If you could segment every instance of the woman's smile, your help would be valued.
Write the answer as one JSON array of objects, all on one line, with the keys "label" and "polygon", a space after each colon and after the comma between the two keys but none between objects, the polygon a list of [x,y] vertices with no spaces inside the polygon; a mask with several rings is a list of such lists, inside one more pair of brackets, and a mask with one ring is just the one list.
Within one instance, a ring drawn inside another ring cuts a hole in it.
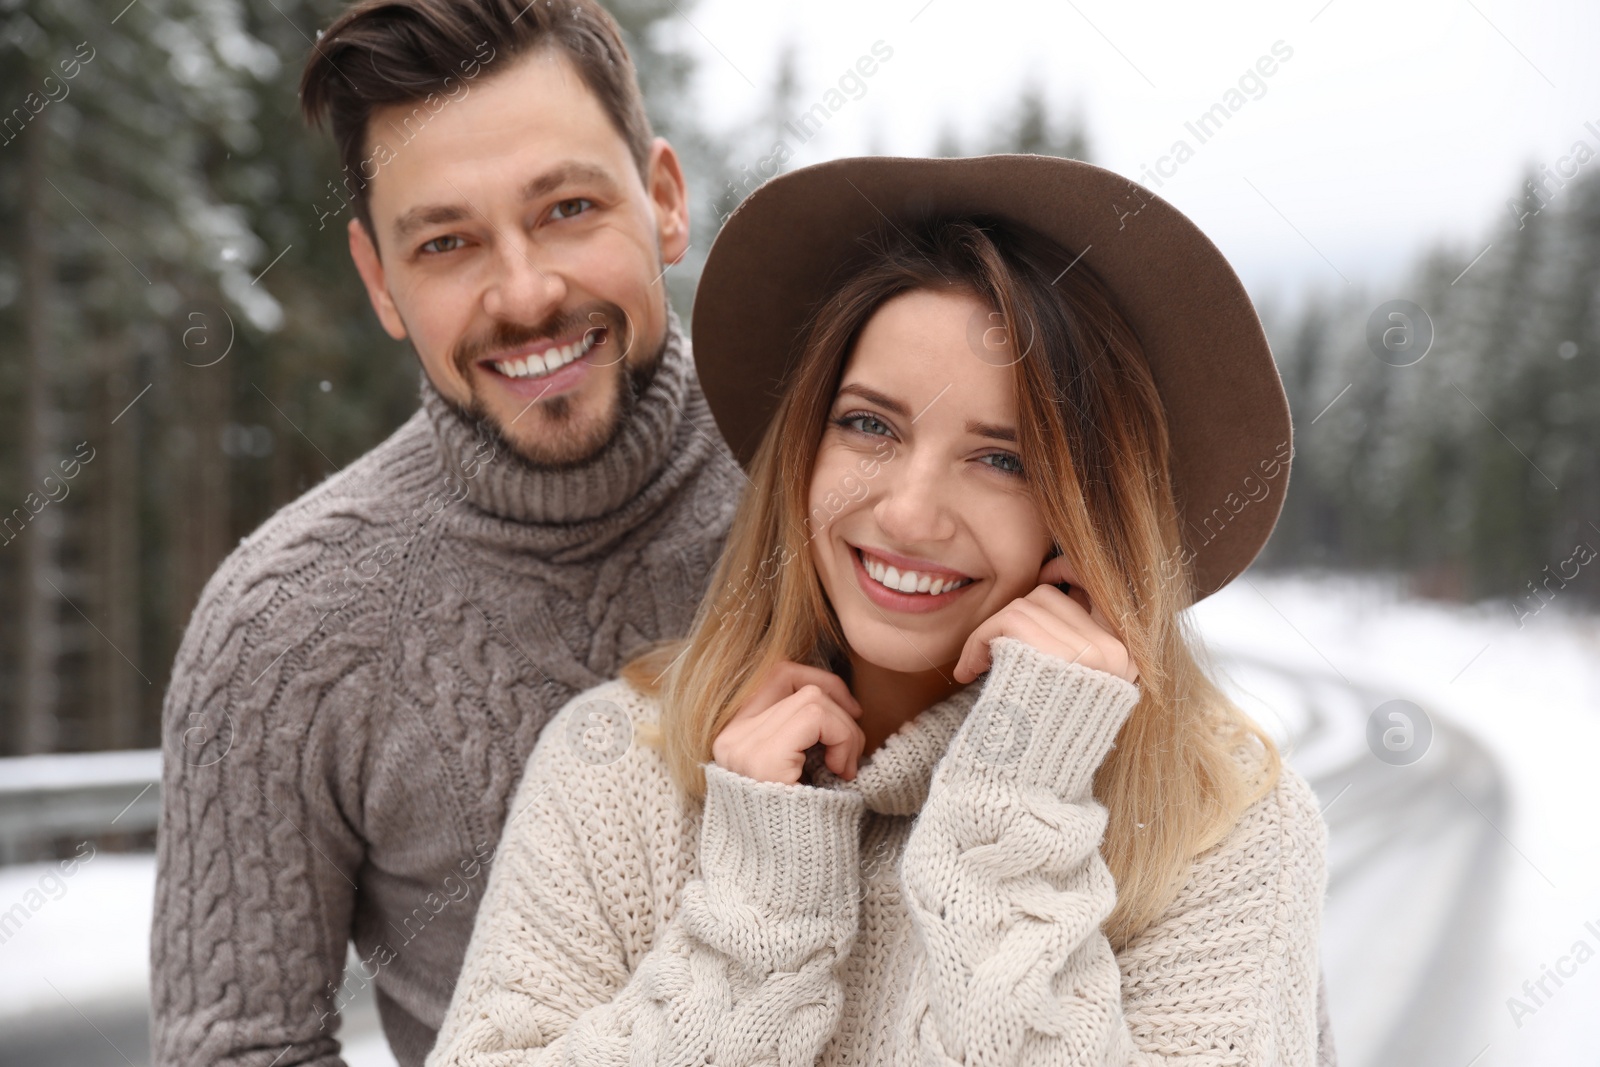
[{"label": "woman's smile", "polygon": [[936,611],[953,604],[976,580],[953,571],[879,550],[870,550],[845,543],[853,562],[858,585],[872,602],[887,610],[918,613]]}]

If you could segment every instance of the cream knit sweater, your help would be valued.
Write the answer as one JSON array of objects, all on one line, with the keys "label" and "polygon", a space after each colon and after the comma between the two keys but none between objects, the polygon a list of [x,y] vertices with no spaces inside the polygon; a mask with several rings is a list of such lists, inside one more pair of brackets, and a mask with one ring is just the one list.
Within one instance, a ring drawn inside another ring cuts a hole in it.
[{"label": "cream knit sweater", "polygon": [[1091,794],[1091,780],[1139,695],[1136,685],[1000,637],[989,674],[906,723],[846,783],[812,759],[813,785],[763,784],[709,763],[703,805],[678,791],[657,751],[631,741],[632,722],[656,720],[657,706],[620,680],[595,688],[567,705],[539,740],[514,803],[430,1067],[553,1064],[602,1065],[1052,1065],[1152,1063],[1181,1056],[1191,1063],[1308,1066],[1317,1061],[1318,928],[1325,885],[1325,829],[1309,785],[1287,766],[1276,789],[1249,809],[1224,841],[1199,857],[1166,916],[1118,956],[1098,927],[1115,905],[1115,884],[1099,852],[1108,812]]}]

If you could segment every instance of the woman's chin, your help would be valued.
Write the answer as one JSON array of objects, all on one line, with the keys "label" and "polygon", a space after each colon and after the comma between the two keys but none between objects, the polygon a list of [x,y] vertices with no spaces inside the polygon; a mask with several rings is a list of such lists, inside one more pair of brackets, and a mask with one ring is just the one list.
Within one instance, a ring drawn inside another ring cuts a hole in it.
[{"label": "woman's chin", "polygon": [[951,665],[959,658],[964,642],[963,638],[911,633],[888,626],[880,621],[857,627],[845,626],[845,632],[853,657],[884,670],[908,674],[922,673]]}]

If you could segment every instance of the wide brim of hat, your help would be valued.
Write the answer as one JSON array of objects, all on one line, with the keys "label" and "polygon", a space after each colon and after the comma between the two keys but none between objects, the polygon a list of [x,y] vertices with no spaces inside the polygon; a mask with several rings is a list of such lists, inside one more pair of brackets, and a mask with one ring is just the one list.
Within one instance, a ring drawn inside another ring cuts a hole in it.
[{"label": "wide brim of hat", "polygon": [[858,258],[862,237],[888,226],[905,227],[935,216],[990,215],[1033,229],[1054,240],[1104,281],[1141,343],[1166,411],[1171,445],[1170,470],[1198,600],[1226,584],[1257,556],[1279,518],[1287,488],[1292,431],[1287,400],[1257,313],[1227,259],[1193,222],[1153,192],[1111,171],[1078,161],[1029,154],[950,159],[866,157],[829,161],[780,175],[755,190],[726,221],[703,266],[693,310],[693,350],[703,389],[720,430],[741,463],[748,465],[773,414],[808,319],[843,265]]}]

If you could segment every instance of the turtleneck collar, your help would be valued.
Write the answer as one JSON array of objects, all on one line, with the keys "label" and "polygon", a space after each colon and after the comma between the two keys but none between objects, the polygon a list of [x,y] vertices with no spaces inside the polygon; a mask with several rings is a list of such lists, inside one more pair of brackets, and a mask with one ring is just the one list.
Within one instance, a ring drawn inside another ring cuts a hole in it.
[{"label": "turtleneck collar", "polygon": [[926,709],[900,727],[858,769],[854,780],[841,779],[826,767],[820,747],[808,754],[807,763],[812,785],[843,790],[861,794],[868,809],[884,815],[913,816],[920,812],[927,799],[934,769],[948,749],[981,692],[981,680],[968,685]]},{"label": "turtleneck collar", "polygon": [[593,459],[580,466],[560,471],[532,470],[516,456],[500,456],[483,463],[479,430],[455,411],[438,392],[425,373],[421,375],[421,400],[447,469],[457,472],[477,470],[471,477],[464,477],[467,501],[490,515],[526,524],[575,524],[603,518],[633,500],[667,465],[687,409],[699,398],[690,346],[675,313],[669,308],[665,348],[657,371],[615,439]]}]

